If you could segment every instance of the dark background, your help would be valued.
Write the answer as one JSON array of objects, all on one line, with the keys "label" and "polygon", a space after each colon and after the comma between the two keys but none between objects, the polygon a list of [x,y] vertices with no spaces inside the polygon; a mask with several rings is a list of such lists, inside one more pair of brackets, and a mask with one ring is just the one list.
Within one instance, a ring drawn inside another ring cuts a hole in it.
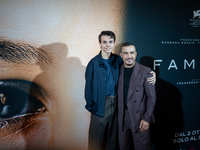
[{"label": "dark background", "polygon": [[[127,12],[125,41],[134,43],[138,52],[137,61],[142,64],[150,67],[153,69],[154,60],[162,60],[155,69],[157,76],[156,88],[157,96],[157,101],[154,113],[157,121],[151,125],[151,134],[152,150],[200,150],[200,72],[200,24],[198,27],[194,27],[189,23],[192,23],[191,19],[193,19],[193,11],[200,10],[200,1],[188,0],[153,0],[137,1],[129,0]],[[193,68],[193,63],[189,68],[188,64],[185,70],[184,67],[184,62],[185,58],[190,65],[193,59],[195,68]],[[181,42],[190,40],[195,39],[192,44],[182,44]],[[179,42],[179,44],[162,44],[167,41],[172,42]],[[188,82],[184,84],[177,84],[181,82]],[[193,20],[200,21],[198,17]],[[172,68],[169,69],[170,63]],[[176,70],[173,66],[177,66]]]}]

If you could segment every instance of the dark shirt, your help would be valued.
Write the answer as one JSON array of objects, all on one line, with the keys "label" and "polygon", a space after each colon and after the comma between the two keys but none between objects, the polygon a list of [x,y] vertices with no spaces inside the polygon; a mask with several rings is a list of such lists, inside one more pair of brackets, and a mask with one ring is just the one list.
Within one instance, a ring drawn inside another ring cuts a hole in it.
[{"label": "dark shirt", "polygon": [[[107,73],[107,68],[101,56],[101,51],[99,54],[92,59],[91,59],[86,68],[85,77],[86,82],[85,85],[85,97],[86,103],[85,108],[90,112],[93,114],[94,114],[99,117],[103,117],[104,115],[105,102],[106,94]],[[122,64],[122,58],[115,54],[111,54],[111,55],[108,61],[111,67],[111,71],[114,81],[115,87],[115,91],[117,91],[117,87],[120,69],[120,68]]]},{"label": "dark shirt", "polygon": [[130,68],[124,68],[124,106],[126,110],[127,108],[127,96],[129,88],[130,79],[134,68],[134,66]]},{"label": "dark shirt", "polygon": [[107,67],[107,78],[106,82],[107,80],[106,85],[106,96],[115,95],[116,93],[115,80],[114,82],[113,76],[111,72],[111,64],[109,64],[109,59],[104,59],[102,58],[106,67]]}]

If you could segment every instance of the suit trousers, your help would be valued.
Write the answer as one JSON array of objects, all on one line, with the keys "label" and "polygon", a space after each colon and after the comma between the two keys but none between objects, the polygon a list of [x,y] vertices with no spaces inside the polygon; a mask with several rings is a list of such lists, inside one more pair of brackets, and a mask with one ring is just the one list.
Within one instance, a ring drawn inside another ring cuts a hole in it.
[{"label": "suit trousers", "polygon": [[150,150],[150,129],[146,130],[148,131],[143,131],[143,132],[139,130],[135,132],[133,132],[133,126],[135,125],[132,125],[130,119],[129,112],[126,108],[125,110],[124,123],[124,131],[120,130],[119,131],[119,142],[120,150]]},{"label": "suit trousers", "polygon": [[91,114],[91,118],[89,130],[88,149],[89,150],[117,150],[119,149],[118,142],[118,136],[117,117],[117,102],[116,98],[111,100],[106,100],[105,105],[104,116],[101,118],[93,114]]}]

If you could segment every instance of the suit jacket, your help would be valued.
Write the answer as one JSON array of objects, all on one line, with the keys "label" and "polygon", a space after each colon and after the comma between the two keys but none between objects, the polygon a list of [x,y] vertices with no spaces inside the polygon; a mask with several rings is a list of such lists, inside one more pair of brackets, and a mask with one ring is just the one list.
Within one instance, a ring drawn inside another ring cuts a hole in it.
[{"label": "suit jacket", "polygon": [[[153,123],[155,120],[153,113],[155,105],[156,100],[156,96],[155,85],[150,84],[147,82],[147,78],[152,76],[150,73],[151,69],[136,62],[135,66],[130,79],[129,88],[127,96],[127,105],[130,117],[132,127],[133,127],[134,132],[140,130],[139,128],[141,120],[143,120],[149,123]],[[118,120],[119,130],[123,131],[124,117],[124,91],[123,93],[124,85],[124,66],[123,64],[120,70],[120,75],[118,85]]]}]

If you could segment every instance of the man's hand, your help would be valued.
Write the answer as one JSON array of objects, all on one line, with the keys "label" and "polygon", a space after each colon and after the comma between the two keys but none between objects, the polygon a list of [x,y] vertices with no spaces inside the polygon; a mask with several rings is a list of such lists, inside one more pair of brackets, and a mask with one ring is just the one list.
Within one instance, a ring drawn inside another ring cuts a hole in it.
[{"label": "man's hand", "polygon": [[147,82],[150,82],[148,83],[154,85],[156,82],[156,75],[154,71],[149,72],[154,75],[152,76],[154,77],[147,78]]},{"label": "man's hand", "polygon": [[148,130],[149,127],[149,123],[143,120],[141,120],[140,125],[139,129],[140,127],[140,131],[144,131]]}]

